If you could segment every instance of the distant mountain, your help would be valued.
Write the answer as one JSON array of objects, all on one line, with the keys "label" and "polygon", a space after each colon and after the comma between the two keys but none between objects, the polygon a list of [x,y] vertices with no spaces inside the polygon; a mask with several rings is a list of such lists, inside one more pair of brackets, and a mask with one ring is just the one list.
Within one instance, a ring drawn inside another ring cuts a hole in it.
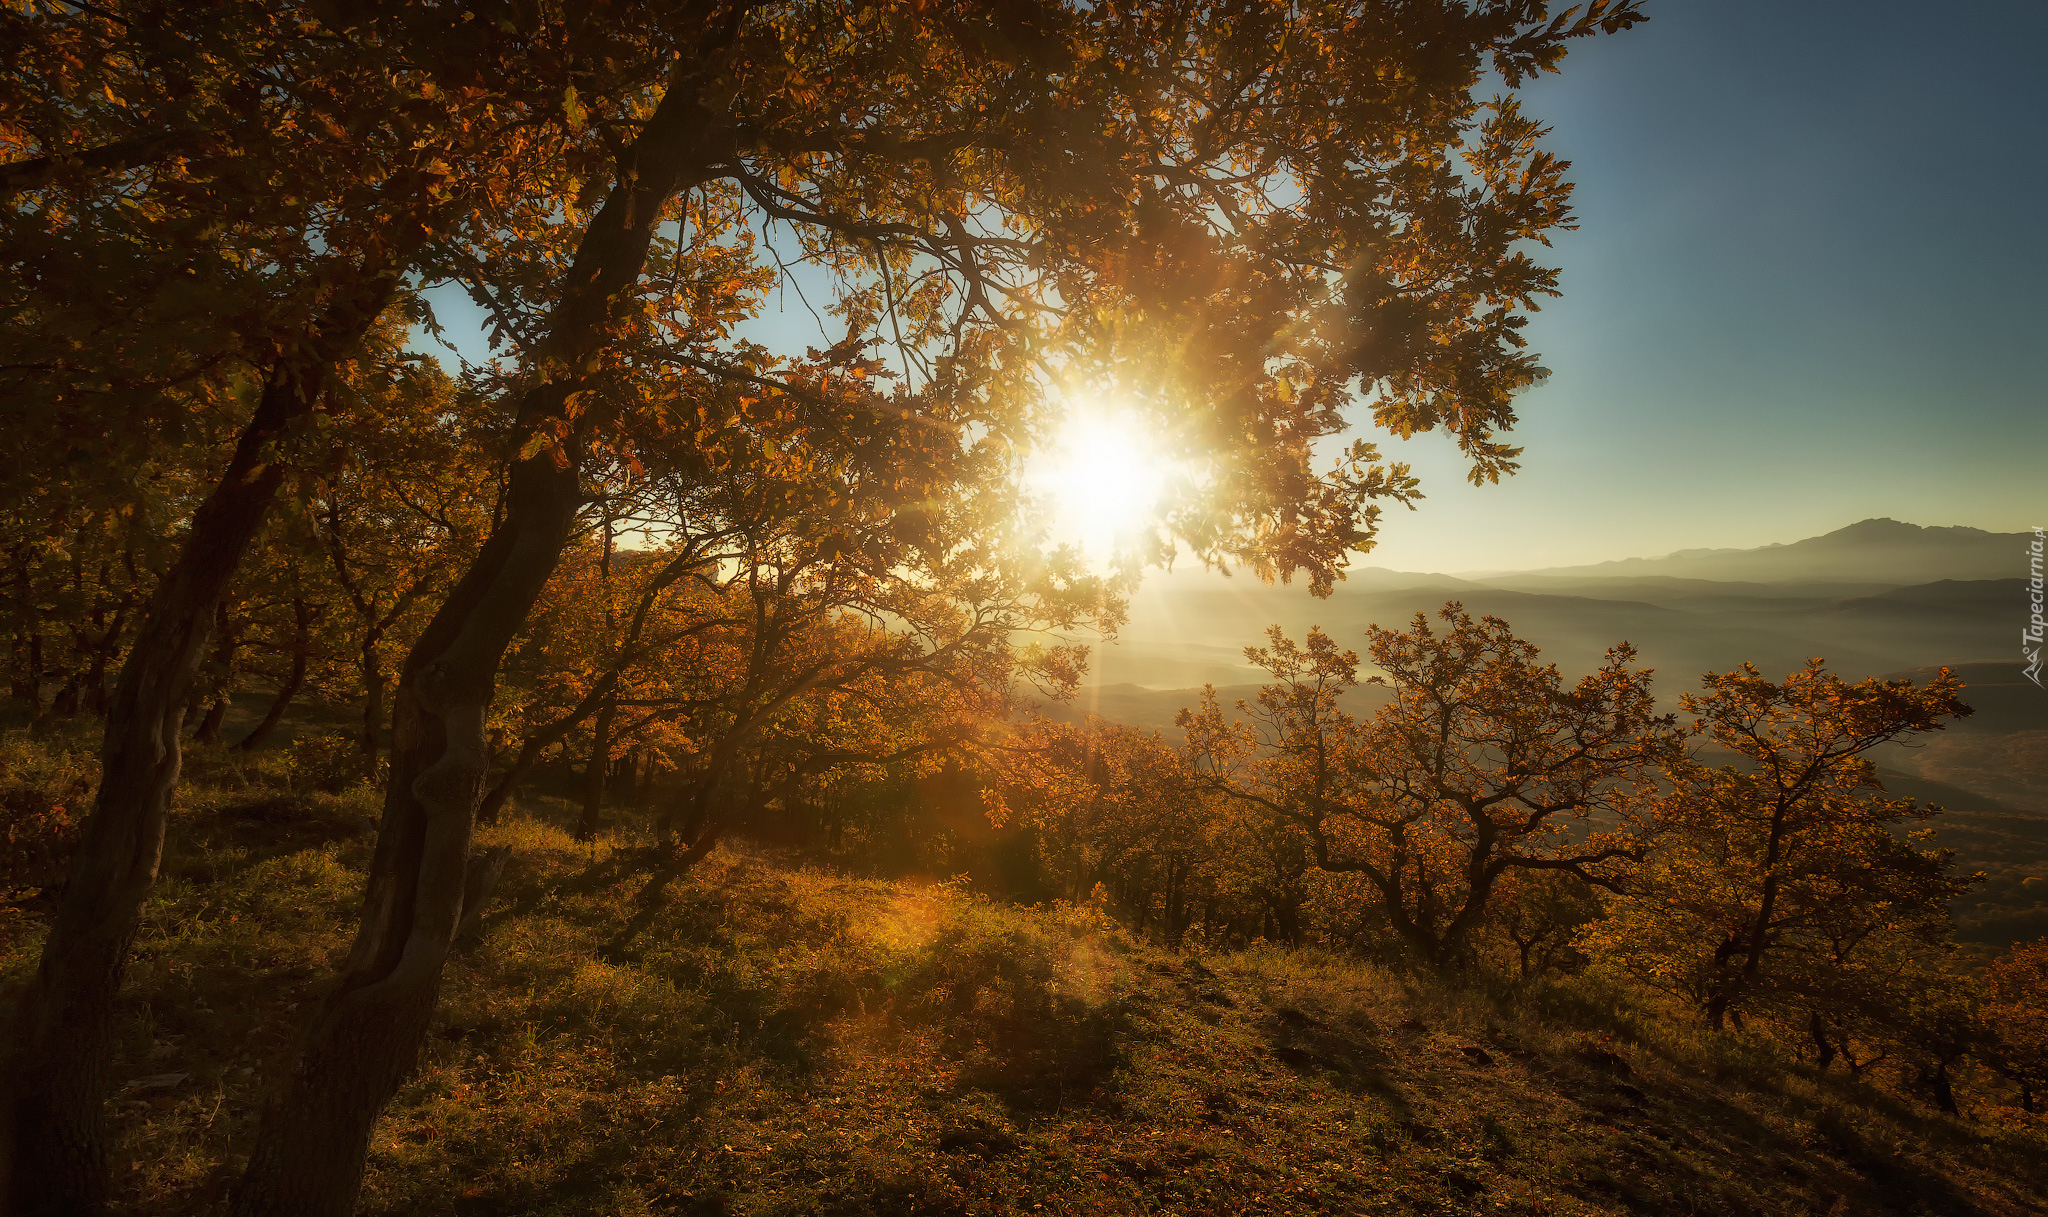
[{"label": "distant mountain", "polygon": [[1654,558],[1633,558],[1590,565],[1523,572],[1504,572],[1484,578],[1485,582],[1522,584],[1532,580],[1633,578],[1647,576],[1749,582],[1823,581],[1899,585],[1936,581],[2010,578],[2024,573],[2029,534],[1989,532],[1968,527],[1923,527],[1886,518],[1864,520],[1816,538],[1752,549],[1693,549]]}]

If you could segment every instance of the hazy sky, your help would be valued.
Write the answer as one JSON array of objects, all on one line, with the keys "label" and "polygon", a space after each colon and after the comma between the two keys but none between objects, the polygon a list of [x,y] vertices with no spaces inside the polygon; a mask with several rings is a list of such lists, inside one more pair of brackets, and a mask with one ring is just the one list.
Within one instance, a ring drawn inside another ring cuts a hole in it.
[{"label": "hazy sky", "polygon": [[[1466,486],[1452,445],[1439,435],[1383,446],[1419,469],[1429,498],[1413,513],[1394,508],[1367,563],[1411,570],[1519,569],[1666,553],[1677,548],[1785,543],[1872,516],[2012,531],[2048,522],[2048,380],[2043,283],[2048,279],[2048,72],[2038,59],[2048,35],[2044,0],[1955,0],[1935,6],[1878,0],[1649,0],[1650,22],[1624,35],[1578,43],[1560,73],[1531,87],[1527,108],[1555,126],[1547,146],[1572,161],[1580,228],[1547,251],[1563,271],[1564,296],[1533,318],[1527,332],[1553,377],[1521,398],[1524,472],[1496,486]],[[451,333],[474,321],[474,310],[447,291],[434,293]]]}]

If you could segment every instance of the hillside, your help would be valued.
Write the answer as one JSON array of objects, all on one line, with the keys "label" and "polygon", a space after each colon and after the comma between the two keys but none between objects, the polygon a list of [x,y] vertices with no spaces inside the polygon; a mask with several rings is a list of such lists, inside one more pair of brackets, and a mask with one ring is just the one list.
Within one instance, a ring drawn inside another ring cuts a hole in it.
[{"label": "hillside", "polygon": [[[372,1146],[365,1214],[1810,1214],[2025,1215],[2048,1204],[2048,1145],[2041,1132],[1984,1120],[1966,1089],[1962,1121],[1835,1073],[1823,1076],[1743,1034],[1711,1039],[1578,978],[1515,988],[1460,987],[1317,952],[1171,953],[1136,943],[1088,907],[1009,908],[951,884],[873,879],[790,865],[760,851],[723,849],[651,906],[631,836],[579,846],[549,821],[567,810],[542,802],[541,815],[485,832],[518,853],[478,939],[453,961],[422,1069],[386,1112]],[[214,1211],[257,1106],[259,1085],[344,942],[369,845],[369,797],[294,794],[238,761],[201,758],[123,1000],[116,1104],[123,1211],[149,1215]],[[6,975],[32,965],[29,940],[4,939]]]}]

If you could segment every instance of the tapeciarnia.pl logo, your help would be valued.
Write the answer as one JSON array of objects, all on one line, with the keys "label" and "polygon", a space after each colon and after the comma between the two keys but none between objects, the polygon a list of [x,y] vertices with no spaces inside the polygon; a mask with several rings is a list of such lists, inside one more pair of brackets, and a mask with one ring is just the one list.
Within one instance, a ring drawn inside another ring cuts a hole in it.
[{"label": "tapeciarnia.pl logo", "polygon": [[2044,541],[2048,536],[2042,527],[2035,527],[2029,549],[2030,559],[2030,573],[2029,592],[2031,615],[2028,623],[2023,630],[2023,657],[2026,661],[2023,673],[2039,687],[2048,687],[2042,685],[2042,645],[2048,621],[2044,621]]}]

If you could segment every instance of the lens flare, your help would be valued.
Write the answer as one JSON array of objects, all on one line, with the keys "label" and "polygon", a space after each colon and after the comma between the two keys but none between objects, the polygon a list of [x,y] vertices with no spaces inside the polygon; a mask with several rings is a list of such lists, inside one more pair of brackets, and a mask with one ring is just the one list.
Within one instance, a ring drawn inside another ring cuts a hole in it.
[{"label": "lens flare", "polygon": [[1171,467],[1144,420],[1133,411],[1085,402],[1077,406],[1030,469],[1029,484],[1043,506],[1050,541],[1078,548],[1089,562],[1106,563],[1151,525],[1167,492]]}]

